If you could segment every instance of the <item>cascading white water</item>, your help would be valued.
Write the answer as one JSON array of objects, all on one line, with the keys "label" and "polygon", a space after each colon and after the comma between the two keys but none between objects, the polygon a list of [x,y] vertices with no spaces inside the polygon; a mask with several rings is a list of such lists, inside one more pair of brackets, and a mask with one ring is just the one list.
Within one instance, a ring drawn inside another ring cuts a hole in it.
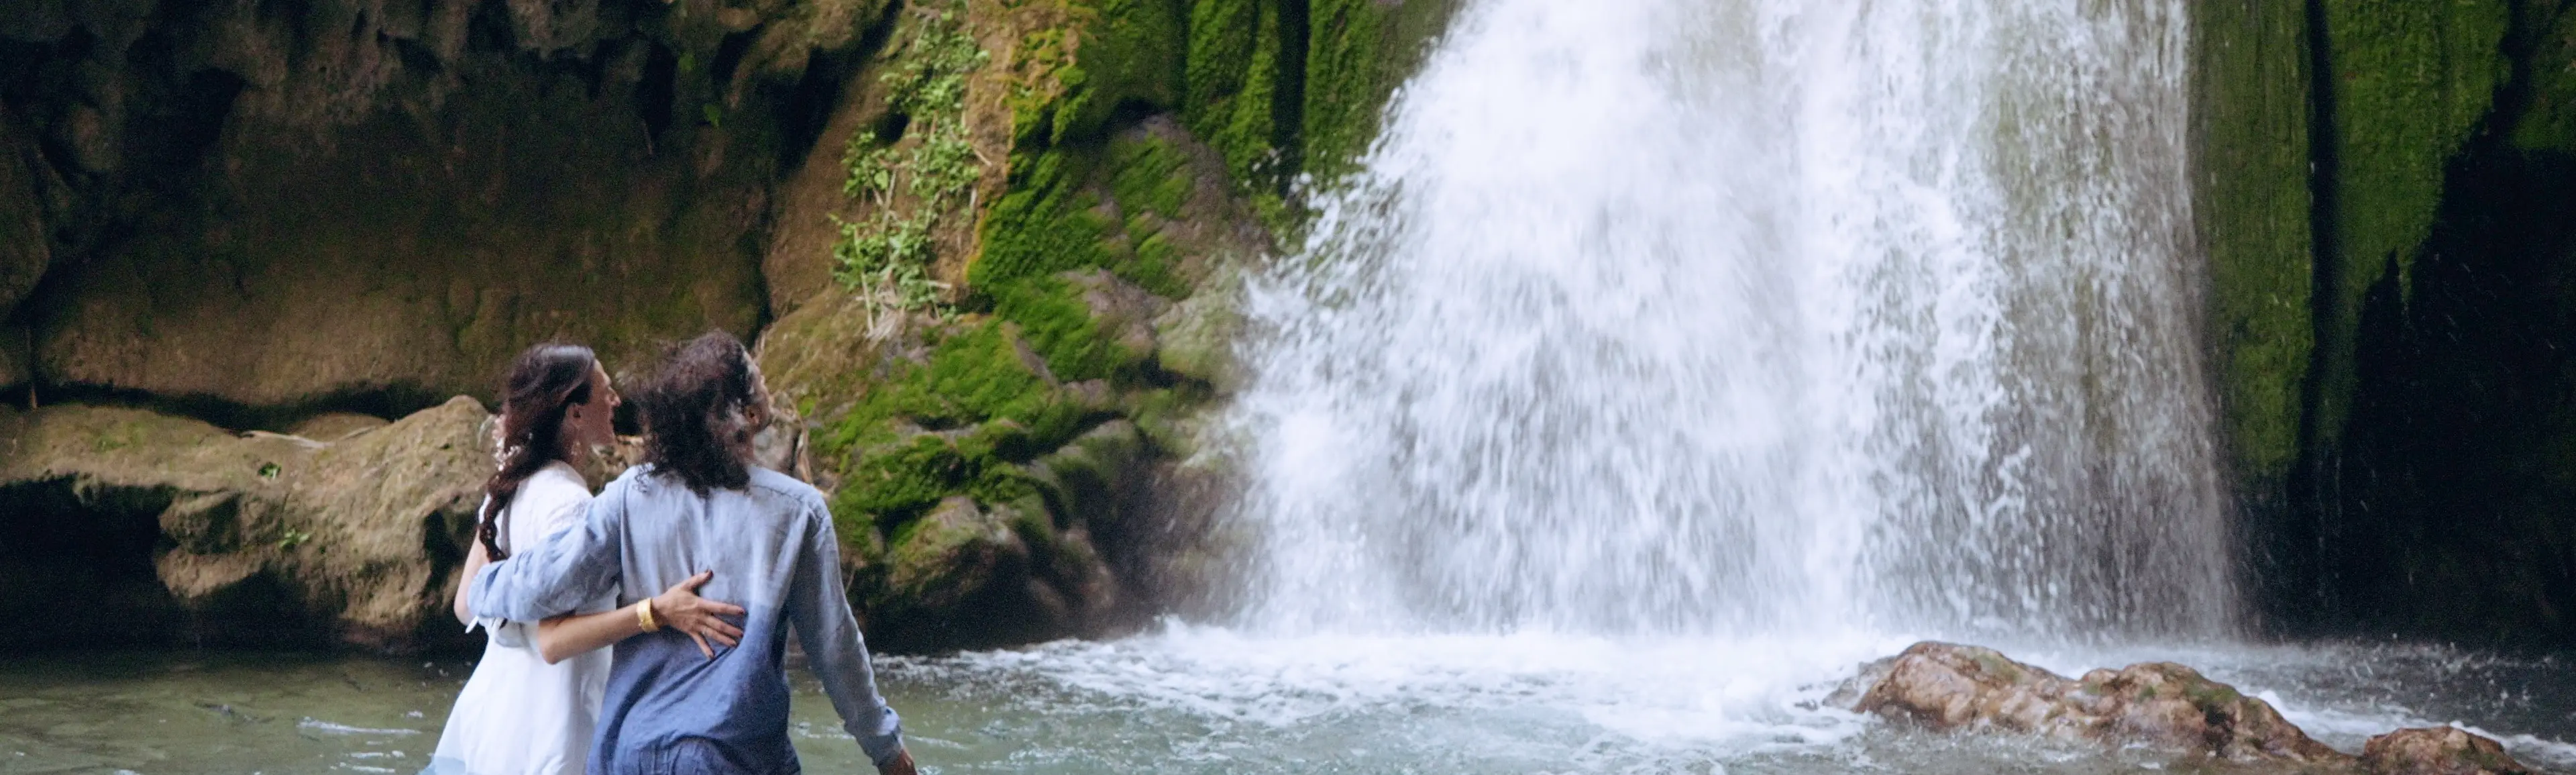
[{"label": "cascading white water", "polygon": [[2232,619],[2231,551],[2198,356],[2186,154],[2188,24],[2183,0],[1484,0],[1472,3],[1392,107],[1363,172],[1319,200],[1320,218],[1303,253],[1253,285],[1252,382],[1235,409],[1252,482],[1232,517],[1253,538],[1242,626],[1283,631],[1689,633],[1897,627],[2050,636],[2219,635]]}]

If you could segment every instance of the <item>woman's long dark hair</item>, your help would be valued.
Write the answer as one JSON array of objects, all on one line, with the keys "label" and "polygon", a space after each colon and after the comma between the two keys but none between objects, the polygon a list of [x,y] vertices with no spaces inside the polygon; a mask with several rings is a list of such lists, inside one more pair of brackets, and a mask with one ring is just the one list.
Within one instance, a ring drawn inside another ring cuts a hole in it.
[{"label": "woman's long dark hair", "polygon": [[501,415],[500,466],[484,485],[488,498],[481,515],[477,536],[492,561],[504,560],[509,555],[499,544],[500,518],[526,480],[551,463],[569,457],[562,427],[569,407],[589,402],[593,393],[591,377],[598,361],[591,349],[577,345],[549,343],[532,347],[515,358],[505,385]]},{"label": "woman's long dark hair", "polygon": [[645,427],[644,460],[654,466],[654,474],[674,477],[702,496],[714,489],[738,489],[749,483],[748,458],[752,438],[766,420],[766,401],[759,388],[749,353],[741,341],[728,333],[716,330],[670,348],[649,379],[633,397]]}]

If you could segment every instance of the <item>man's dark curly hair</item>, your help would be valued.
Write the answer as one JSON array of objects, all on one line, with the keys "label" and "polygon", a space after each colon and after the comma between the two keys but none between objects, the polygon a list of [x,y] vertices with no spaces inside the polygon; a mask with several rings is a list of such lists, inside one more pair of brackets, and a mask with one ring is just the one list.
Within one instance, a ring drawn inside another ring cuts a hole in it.
[{"label": "man's dark curly hair", "polygon": [[747,347],[730,333],[714,331],[669,348],[632,400],[637,404],[645,431],[644,456],[656,475],[675,478],[702,496],[714,489],[738,489],[748,484],[752,438],[767,422],[767,402]]}]

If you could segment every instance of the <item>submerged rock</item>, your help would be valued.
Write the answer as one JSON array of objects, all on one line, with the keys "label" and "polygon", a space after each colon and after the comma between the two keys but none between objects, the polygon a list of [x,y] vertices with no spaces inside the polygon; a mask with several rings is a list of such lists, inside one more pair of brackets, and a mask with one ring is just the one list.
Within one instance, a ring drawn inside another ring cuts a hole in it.
[{"label": "submerged rock", "polygon": [[2305,771],[2372,773],[2376,775],[2462,775],[2527,772],[2493,741],[2453,728],[2410,729],[2372,739],[2358,758],[2315,741],[2262,700],[2245,695],[2186,666],[2167,662],[2137,663],[2118,670],[2096,669],[2075,680],[2010,659],[1990,648],[1924,641],[1891,658],[1871,664],[1828,701],[1934,731],[1999,731],[2118,746],[2141,746],[2185,756],[2203,756],[2239,764],[2283,766]]}]

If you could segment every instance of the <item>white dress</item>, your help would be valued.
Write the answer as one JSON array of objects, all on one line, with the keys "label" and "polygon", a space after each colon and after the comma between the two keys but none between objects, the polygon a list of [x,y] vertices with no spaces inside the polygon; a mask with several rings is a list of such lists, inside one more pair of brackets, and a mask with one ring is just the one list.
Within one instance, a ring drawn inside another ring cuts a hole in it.
[{"label": "white dress", "polygon": [[[483,655],[453,707],[427,771],[436,775],[577,775],[584,772],[611,662],[611,651],[601,648],[552,665],[545,663],[535,643],[534,624],[477,618],[472,626],[484,626],[489,640]],[[556,529],[582,519],[592,495],[576,470],[557,461],[527,479],[505,512],[503,548],[514,555],[533,548]],[[614,599],[604,597],[581,609],[583,613],[610,610]]]}]

